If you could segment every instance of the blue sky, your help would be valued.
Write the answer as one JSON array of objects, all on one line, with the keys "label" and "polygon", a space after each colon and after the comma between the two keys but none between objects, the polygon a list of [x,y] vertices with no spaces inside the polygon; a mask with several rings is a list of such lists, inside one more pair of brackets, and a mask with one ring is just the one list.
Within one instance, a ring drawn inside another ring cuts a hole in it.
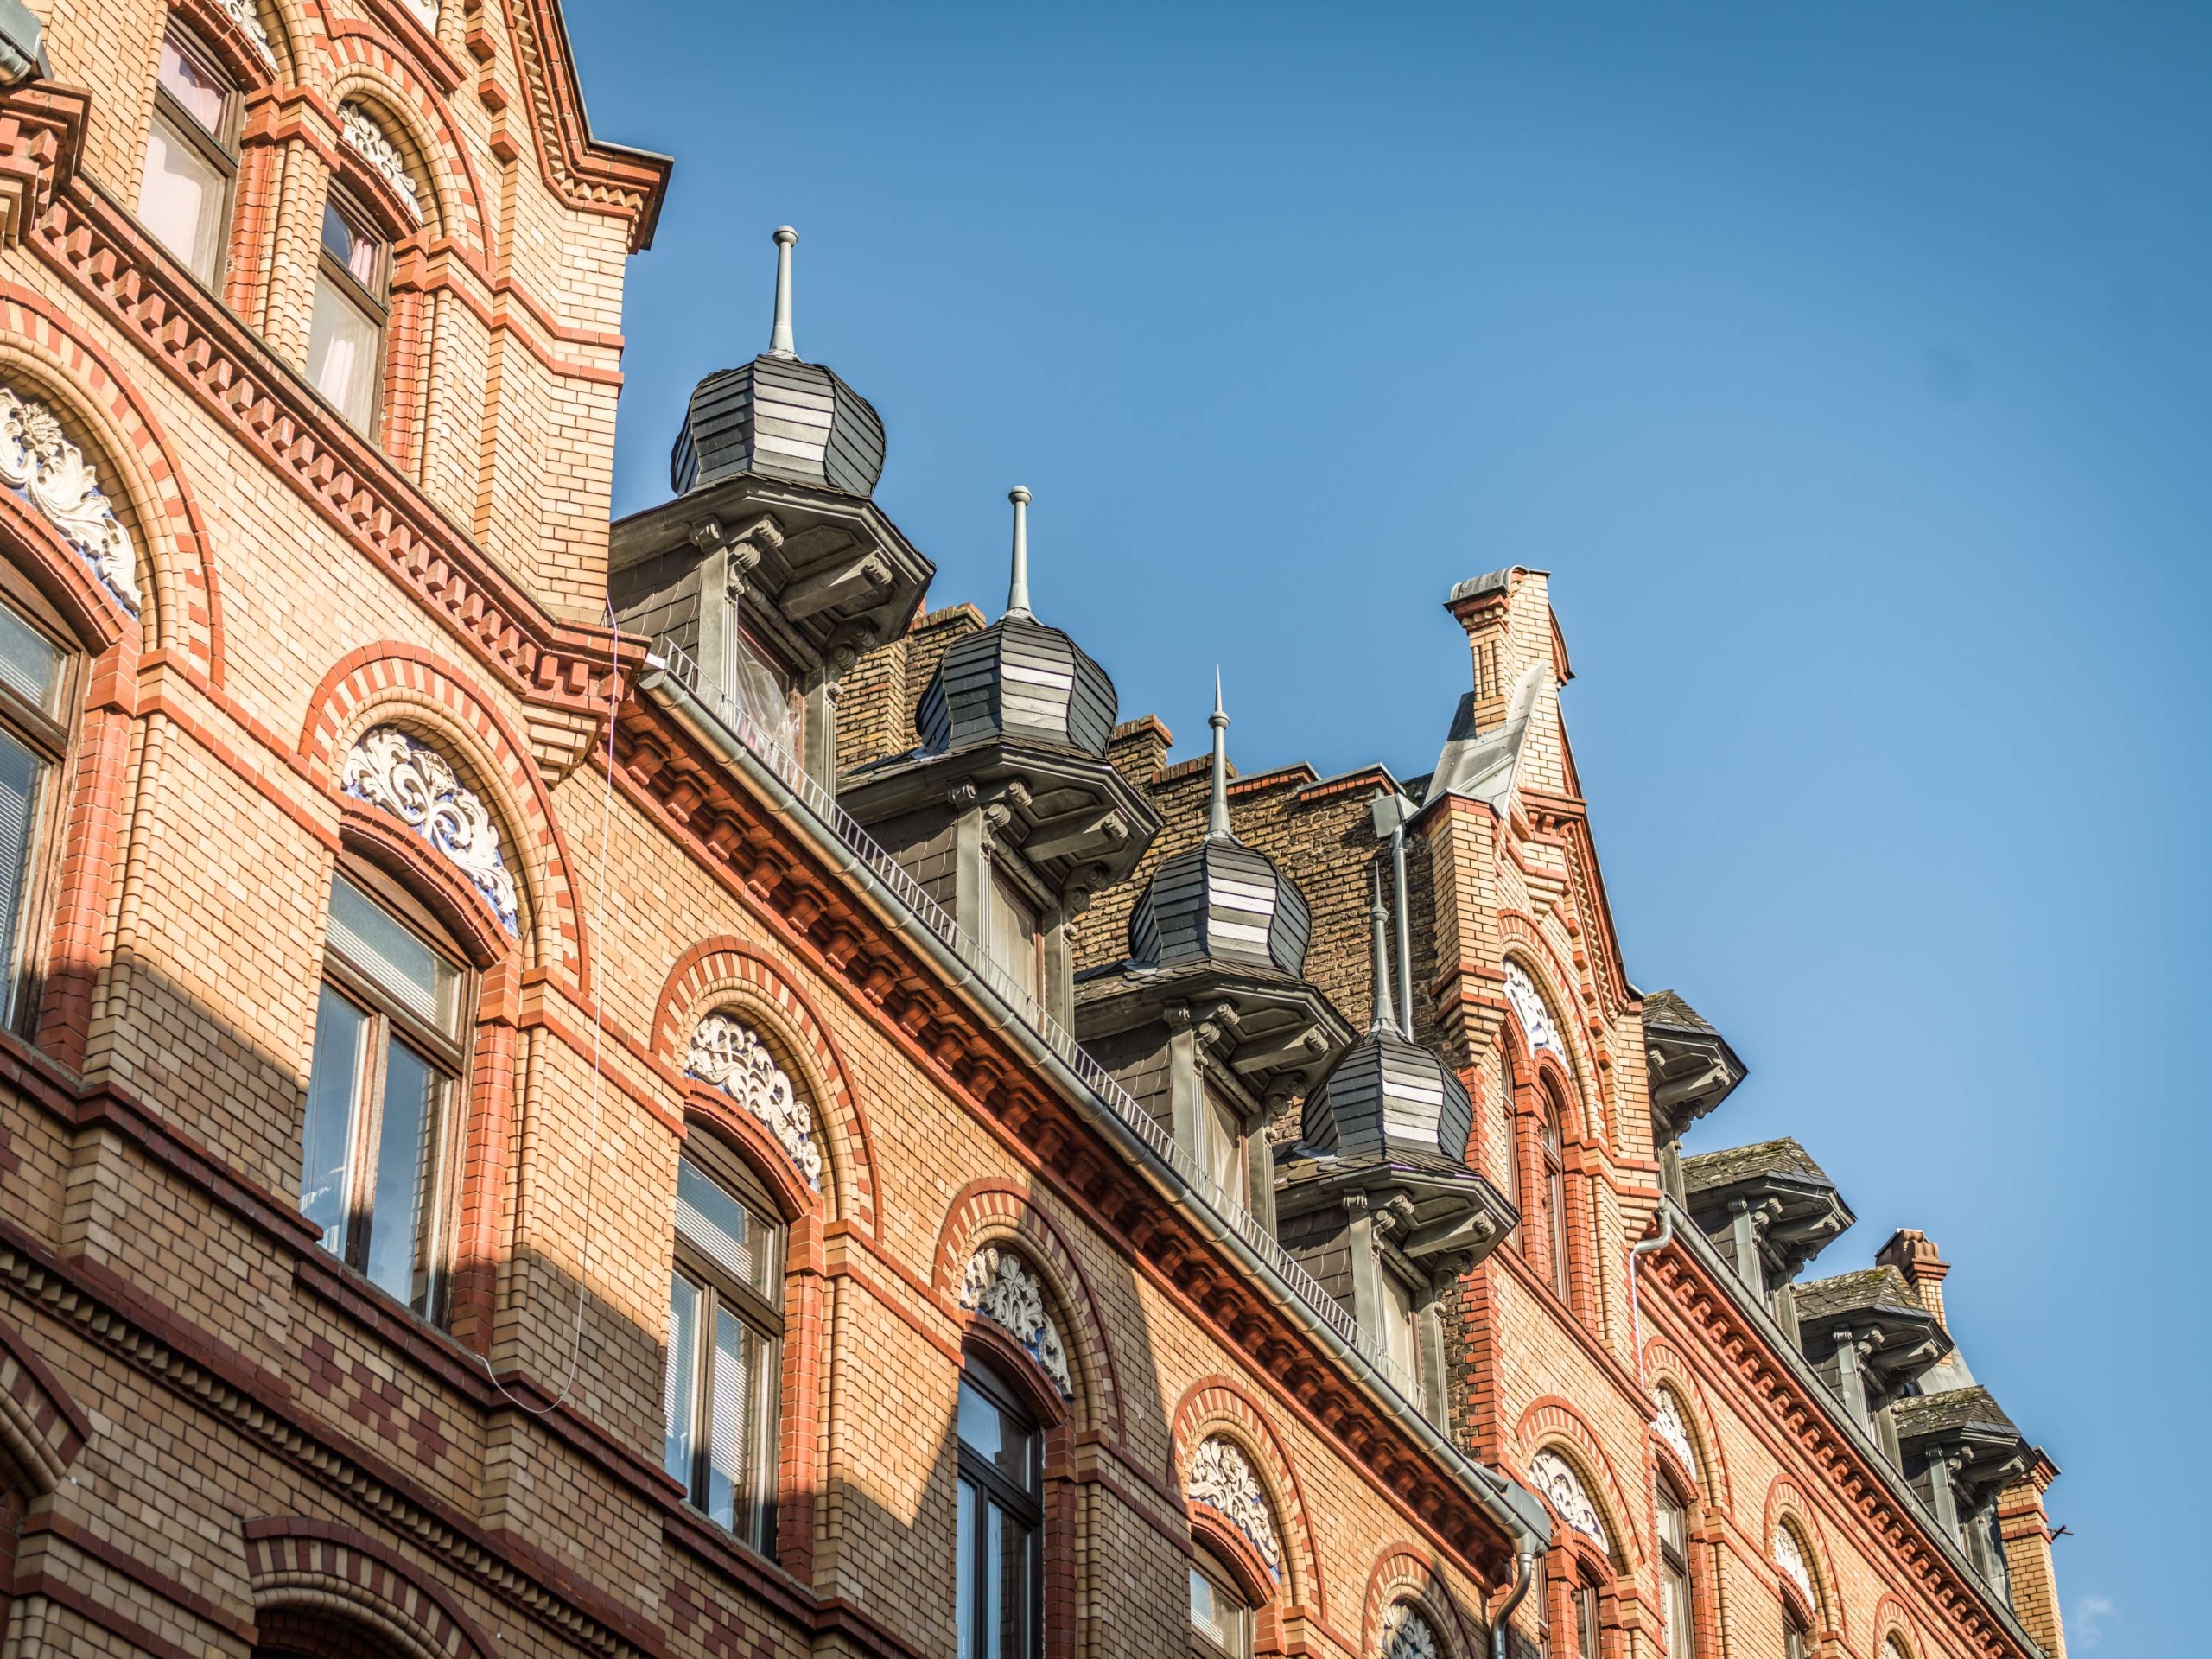
[{"label": "blue sky", "polygon": [[2202,1645],[2184,1592],[2202,1580],[2206,1308],[2196,1230],[2208,1153],[2191,954],[2205,930],[2208,552],[2212,11],[2141,6],[1455,7],[626,6],[571,0],[569,15],[598,133],[679,157],[656,248],[632,265],[617,510],[664,499],[668,448],[689,386],[766,345],[774,225],[798,226],[798,344],[878,404],[891,448],[878,499],[941,569],[932,600],[1002,602],[1007,486],[1031,486],[1035,604],[1108,664],[1128,715],[1158,712],[1194,753],[1218,661],[1241,764],[1430,768],[1468,668],[1441,597],[1456,579],[1515,562],[1546,569],[1579,676],[1564,699],[1631,977],[1681,990],[1734,1041],[1752,1077],[1694,1146],[1796,1134],[1838,1179],[1861,1219],[1821,1267],[1859,1266],[1896,1225],[1919,1225],[1945,1249],[1954,1325],[1983,1382],[2066,1471],[2050,1498],[2076,1653],[2158,1656]]}]

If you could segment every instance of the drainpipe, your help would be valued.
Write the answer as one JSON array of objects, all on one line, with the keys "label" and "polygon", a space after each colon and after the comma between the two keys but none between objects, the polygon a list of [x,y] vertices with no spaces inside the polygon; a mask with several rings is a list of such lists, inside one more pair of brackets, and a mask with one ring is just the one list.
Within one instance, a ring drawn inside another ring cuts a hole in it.
[{"label": "drainpipe", "polygon": [[1514,1587],[1492,1618],[1491,1649],[1492,1659],[1508,1659],[1510,1618],[1529,1590],[1541,1554],[1534,1538],[1524,1535],[1516,1560],[1516,1573]]},{"label": "drainpipe", "polygon": [[1656,1253],[1672,1242],[1674,1225],[1673,1210],[1662,1192],[1660,1207],[1661,1228],[1658,1233],[1630,1246],[1629,1268],[1631,1308],[1634,1372],[1640,1389],[1645,1389],[1642,1348],[1640,1311],[1637,1292],[1637,1265],[1641,1257]]}]

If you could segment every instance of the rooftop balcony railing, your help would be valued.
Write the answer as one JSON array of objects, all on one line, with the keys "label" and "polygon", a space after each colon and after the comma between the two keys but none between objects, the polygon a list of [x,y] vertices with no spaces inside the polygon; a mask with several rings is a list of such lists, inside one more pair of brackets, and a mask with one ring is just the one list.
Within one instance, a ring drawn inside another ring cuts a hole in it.
[{"label": "rooftop balcony railing", "polygon": [[654,644],[654,656],[694,698],[709,705],[726,728],[847,851],[862,862],[877,880],[972,972],[979,982],[1169,1167],[1192,1195],[1240,1237],[1336,1335],[1366,1358],[1413,1415],[1424,1417],[1421,1387],[1281,1245],[1268,1229],[1213,1180],[1205,1169],[1023,986],[1001,967],[839,804],[832,791],[811,774],[726,690],[704,680],[693,658],[665,637]]}]

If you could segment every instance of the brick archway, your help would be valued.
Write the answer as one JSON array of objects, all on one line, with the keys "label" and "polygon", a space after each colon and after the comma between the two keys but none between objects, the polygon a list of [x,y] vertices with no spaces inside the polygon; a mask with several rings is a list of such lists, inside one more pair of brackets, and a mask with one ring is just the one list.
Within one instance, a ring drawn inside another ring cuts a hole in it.
[{"label": "brick archway", "polygon": [[1779,1531],[1787,1522],[1802,1545],[1814,1580],[1812,1609],[1816,1624],[1833,1630],[1848,1644],[1849,1637],[1847,1616],[1838,1592],[1839,1580],[1822,1530],[1814,1518],[1816,1512],[1805,1491],[1788,1474],[1780,1474],[1769,1485],[1763,1509],[1759,1541],[1766,1563],[1780,1578],[1784,1576],[1775,1559],[1775,1543]]},{"label": "brick archway", "polygon": [[374,1541],[340,1526],[292,1516],[251,1521],[245,1529],[246,1561],[257,1624],[264,1641],[295,1631],[321,1631],[333,1625],[366,1631],[410,1659],[498,1659],[498,1653],[453,1598]]},{"label": "brick archway", "polygon": [[768,1034],[797,1062],[831,1160],[831,1187],[838,1214],[873,1235],[878,1227],[873,1140],[839,1049],[813,1001],[799,983],[766,956],[734,937],[722,936],[696,944],[676,962],[657,999],[650,1039],[653,1054],[680,1080],[690,1038],[698,1022],[721,999],[733,1001],[771,1026]]},{"label": "brick archway", "polygon": [[1222,1433],[1246,1452],[1268,1490],[1281,1540],[1286,1573],[1283,1599],[1287,1610],[1311,1606],[1313,1619],[1326,1622],[1327,1593],[1315,1548],[1302,1484],[1270,1416],[1256,1401],[1231,1378],[1218,1375],[1199,1379],[1186,1389],[1173,1414],[1167,1478],[1179,1497],[1186,1492],[1189,1460],[1205,1440]]},{"label": "brick archway", "polygon": [[1446,1648],[1440,1659],[1478,1659],[1481,1650],[1478,1636],[1470,1629],[1433,1554],[1412,1542],[1401,1542],[1386,1548],[1370,1573],[1363,1609],[1359,1652],[1363,1655],[1382,1652],[1382,1623],[1393,1604],[1406,1602],[1416,1607]]},{"label": "brick archway", "polygon": [[1617,1473],[1594,1432],[1570,1403],[1558,1395],[1544,1395],[1531,1402],[1514,1432],[1517,1460],[1522,1471],[1536,1452],[1548,1446],[1562,1452],[1582,1477],[1592,1502],[1599,1508],[1620,1568],[1630,1573],[1642,1572],[1645,1555],[1642,1529],[1630,1519],[1648,1515],[1648,1503],[1631,1506]]},{"label": "brick archway", "polygon": [[1058,1230],[1022,1187],[1001,1179],[986,1177],[963,1188],[950,1206],[932,1256],[931,1287],[947,1316],[964,1323],[970,1316],[957,1305],[960,1279],[977,1248],[1000,1240],[1008,1243],[1043,1275],[1069,1327],[1063,1332],[1080,1386],[1078,1404],[1090,1421],[1083,1426],[1104,1434],[1110,1444],[1121,1442],[1124,1426],[1117,1370],[1088,1276]]},{"label": "brick archway", "polygon": [[1655,1389],[1663,1383],[1681,1403],[1700,1463],[1691,1472],[1698,1476],[1701,1501],[1719,1511],[1732,1514],[1734,1500],[1725,1448],[1718,1430],[1717,1421],[1685,1357],[1662,1336],[1654,1336],[1646,1342],[1643,1359],[1645,1372]]},{"label": "brick archway", "polygon": [[437,98],[421,81],[409,64],[365,26],[347,21],[334,23],[334,32],[314,41],[315,54],[329,66],[328,99],[334,105],[361,92],[402,130],[388,134],[414,149],[435,196],[423,216],[423,229],[431,236],[458,243],[480,268],[487,253],[482,191],[474,169]]}]

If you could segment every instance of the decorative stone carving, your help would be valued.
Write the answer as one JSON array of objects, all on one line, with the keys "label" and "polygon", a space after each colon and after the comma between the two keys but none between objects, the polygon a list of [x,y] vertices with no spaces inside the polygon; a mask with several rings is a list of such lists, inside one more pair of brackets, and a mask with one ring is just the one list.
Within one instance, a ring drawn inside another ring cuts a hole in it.
[{"label": "decorative stone carving", "polygon": [[217,0],[222,10],[240,31],[273,73],[278,67],[271,43],[259,19],[252,0]]},{"label": "decorative stone carving", "polygon": [[486,899],[510,935],[518,932],[518,887],[503,861],[496,828],[483,799],[461,784],[451,766],[437,753],[393,726],[378,726],[364,734],[348,753],[341,778],[344,792],[393,813],[451,861]]},{"label": "decorative stone carving", "polygon": [[436,35],[441,14],[440,0],[405,0],[409,10],[433,36]]},{"label": "decorative stone carving", "polygon": [[1281,1550],[1267,1493],[1242,1448],[1230,1440],[1217,1435],[1204,1441],[1192,1457],[1186,1494],[1191,1501],[1211,1508],[1238,1529],[1278,1580],[1281,1576]]},{"label": "decorative stone carving", "polygon": [[1382,1624],[1382,1659],[1440,1659],[1441,1649],[1432,1628],[1419,1610],[1408,1602],[1394,1603],[1386,1614]]},{"label": "decorative stone carving", "polygon": [[811,1115],[790,1080],[753,1032],[725,1014],[711,1012],[699,1022],[690,1046],[686,1072],[728,1093],[769,1131],[815,1190],[819,1191],[822,1164],[821,1150],[812,1134]]},{"label": "decorative stone carving", "polygon": [[0,385],[0,480],[38,510],[86,561],[97,576],[135,616],[142,608],[135,574],[135,551],[131,540],[99,485],[95,470],[79,448],[65,438],[59,418],[43,404],[22,398]]},{"label": "decorative stone carving", "polygon": [[1653,1427],[1655,1433],[1680,1459],[1684,1469],[1696,1476],[1700,1469],[1678,1400],[1671,1389],[1662,1387],[1657,1390],[1658,1411]]},{"label": "decorative stone carving", "polygon": [[1608,1554],[1611,1554],[1608,1535],[1595,1505],[1573,1467],[1554,1452],[1542,1449],[1531,1459],[1528,1474],[1537,1491],[1571,1528],[1584,1534]]},{"label": "decorative stone carving", "polygon": [[1812,1577],[1796,1534],[1787,1524],[1777,1524],[1773,1542],[1773,1558],[1776,1565],[1800,1590],[1808,1607],[1818,1608],[1819,1603],[1815,1592]]},{"label": "decorative stone carving", "polygon": [[1548,1049],[1566,1062],[1568,1057],[1551,1020],[1548,1005],[1529,974],[1517,961],[1508,959],[1504,967],[1504,988],[1506,999],[1522,1025],[1531,1051]]},{"label": "decorative stone carving", "polygon": [[418,223],[423,218],[416,188],[401,156],[375,118],[359,105],[348,102],[339,105],[346,143],[364,158],[396,192]]},{"label": "decorative stone carving", "polygon": [[963,1279],[958,1299],[960,1306],[991,1320],[1007,1332],[1039,1364],[1064,1397],[1073,1397],[1070,1368],[1062,1338],[1050,1313],[1043,1283],[1027,1262],[1012,1251],[987,1244],[973,1255]]}]

